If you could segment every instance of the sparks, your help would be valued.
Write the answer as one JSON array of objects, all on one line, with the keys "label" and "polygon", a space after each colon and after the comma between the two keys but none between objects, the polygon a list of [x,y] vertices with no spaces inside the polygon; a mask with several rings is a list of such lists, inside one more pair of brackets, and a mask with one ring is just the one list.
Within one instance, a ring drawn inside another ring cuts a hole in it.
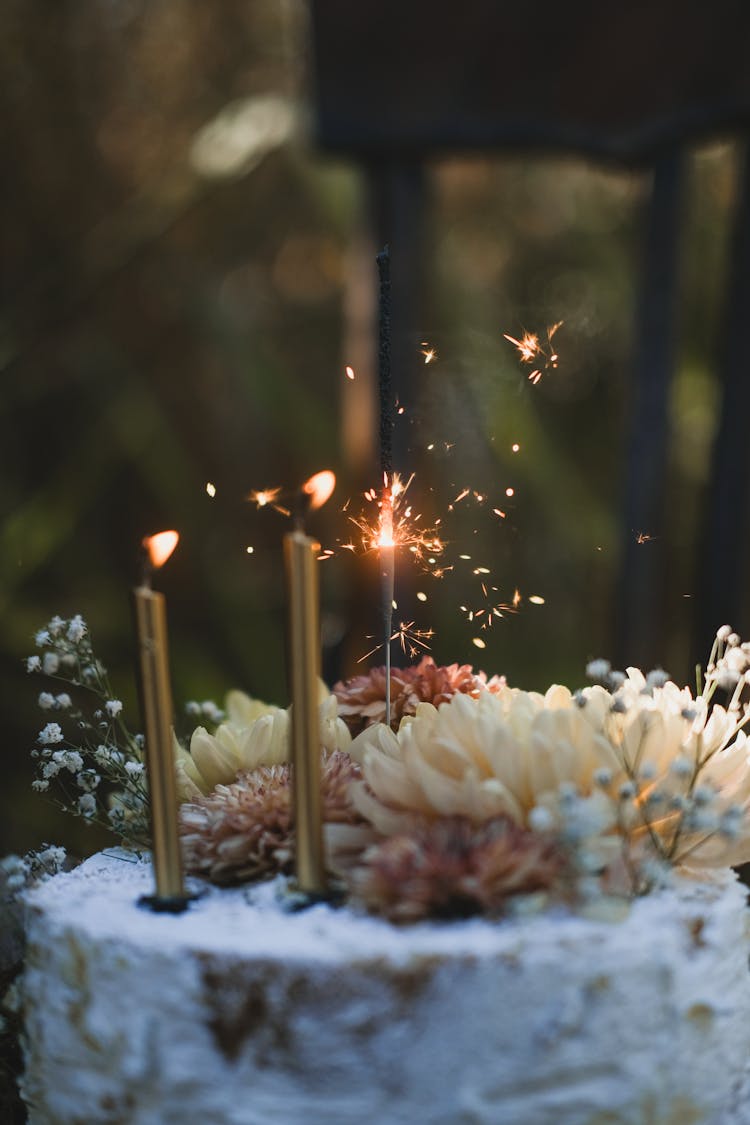
[{"label": "sparks", "polygon": [[414,479],[414,473],[405,482],[395,473],[390,480],[385,477],[383,489],[379,492],[374,489],[367,490],[364,495],[366,501],[377,506],[377,516],[373,519],[366,514],[348,517],[360,532],[364,551],[388,549],[406,549],[413,555],[416,561],[424,566],[434,564],[436,556],[442,554],[445,545],[439,533],[437,523],[429,529],[421,526],[421,513],[415,513],[407,497],[408,490]]},{"label": "sparks", "polygon": [[[401,622],[398,628],[393,631],[389,638],[389,643],[396,640],[400,643],[403,652],[411,659],[430,649],[430,642],[434,636],[434,630],[430,628],[417,628],[414,620],[407,622]],[[357,663],[362,663],[385,647],[383,643],[375,646],[358,659]]]},{"label": "sparks", "polygon": [[350,366],[346,366],[345,371],[346,376],[348,379],[353,381],[355,378],[355,374],[354,369]]},{"label": "sparks", "polygon": [[214,498],[216,494],[216,486],[211,482],[207,482],[205,488],[206,492],[210,498]]},{"label": "sparks", "polygon": [[538,334],[526,332],[518,339],[508,334],[503,334],[505,339],[512,343],[518,352],[522,363],[534,366],[528,377],[529,381],[536,385],[547,371],[557,369],[559,357],[552,344],[552,339],[564,322],[559,321],[546,328],[546,343],[541,343]]},{"label": "sparks", "polygon": [[281,486],[276,488],[259,490],[252,490],[247,497],[248,502],[255,504],[258,509],[269,507],[286,516],[290,515],[289,509],[278,503],[278,498],[282,492]]}]

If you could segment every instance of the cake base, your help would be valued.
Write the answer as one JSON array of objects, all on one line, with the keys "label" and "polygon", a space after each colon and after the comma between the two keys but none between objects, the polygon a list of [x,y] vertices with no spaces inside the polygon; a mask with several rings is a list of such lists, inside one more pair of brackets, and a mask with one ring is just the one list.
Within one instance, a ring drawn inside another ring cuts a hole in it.
[{"label": "cake base", "polygon": [[750,1125],[750,1108],[742,1089],[750,1053],[750,981],[744,888],[730,880],[720,887],[693,883],[637,901],[623,921],[606,923],[549,912],[498,923],[476,920],[402,928],[320,904],[298,915],[280,911],[273,886],[209,892],[180,917],[139,910],[136,900],[153,887],[150,865],[102,854],[38,887],[28,897],[28,955],[23,987],[27,1036],[24,1090],[32,1125],[190,1125],[350,1125],[364,1117],[375,1125],[736,1125]]}]

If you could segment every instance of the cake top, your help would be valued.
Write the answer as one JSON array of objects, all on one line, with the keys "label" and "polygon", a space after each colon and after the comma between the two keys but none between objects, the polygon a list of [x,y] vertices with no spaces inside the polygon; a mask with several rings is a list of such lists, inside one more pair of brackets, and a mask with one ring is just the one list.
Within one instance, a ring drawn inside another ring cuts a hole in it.
[{"label": "cake top", "polygon": [[[496,918],[513,909],[514,900],[531,896],[584,911],[601,899],[636,897],[669,884],[676,871],[711,872],[750,860],[750,768],[745,725],[750,713],[744,693],[750,673],[750,647],[726,626],[719,630],[697,694],[670,681],[665,672],[615,671],[604,661],[594,661],[587,671],[597,683],[574,692],[555,684],[544,693],[522,690],[465,666],[437,667],[428,656],[408,669],[376,670],[329,691],[321,684],[319,713],[323,807],[329,876],[356,906],[400,923],[481,915]],[[250,883],[293,872],[296,846],[288,757],[290,717],[287,711],[232,691],[222,712],[212,704],[191,705],[191,712],[203,721],[184,742],[174,741],[175,771],[181,798],[182,844],[187,871],[219,885]],[[130,731],[81,618],[53,619],[36,637],[42,654],[29,659],[29,669],[67,680],[71,693],[41,692],[38,702],[50,719],[37,738],[38,790],[61,784],[65,803],[84,818],[104,822],[134,848],[148,846],[148,799],[141,736]],[[387,684],[393,705],[391,726],[381,721]]]},{"label": "cake top", "polygon": [[30,910],[44,913],[47,924],[63,933],[70,928],[87,934],[95,941],[120,942],[154,952],[161,950],[172,956],[182,948],[218,954],[320,962],[384,960],[402,965],[416,958],[462,955],[469,957],[526,955],[559,957],[561,949],[587,945],[593,950],[607,948],[607,955],[623,964],[649,956],[657,932],[662,951],[694,949],[697,938],[711,940],[711,928],[741,916],[745,891],[730,874],[715,885],[681,879],[678,885],[622,906],[610,918],[584,917],[562,907],[535,913],[533,900],[511,918],[499,921],[475,918],[450,923],[425,921],[406,927],[395,927],[364,912],[321,904],[293,914],[284,908],[284,879],[239,888],[219,889],[211,887],[181,915],[155,914],[138,906],[137,899],[153,889],[149,856],[136,858],[130,852],[116,851],[94,855],[73,871],[55,876],[26,893]]}]

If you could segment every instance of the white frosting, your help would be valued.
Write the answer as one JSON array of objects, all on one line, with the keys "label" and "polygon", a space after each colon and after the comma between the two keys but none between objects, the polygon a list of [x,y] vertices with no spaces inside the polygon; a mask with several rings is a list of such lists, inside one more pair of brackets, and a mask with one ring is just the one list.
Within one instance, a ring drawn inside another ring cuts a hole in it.
[{"label": "white frosting", "polygon": [[740,1093],[750,1049],[750,982],[744,887],[690,884],[637,901],[624,921],[605,923],[549,912],[495,924],[484,920],[395,928],[382,921],[320,905],[296,915],[281,912],[270,884],[248,891],[211,890],[183,916],[156,915],[135,906],[137,897],[152,890],[150,865],[102,854],[38,887],[28,898],[28,955],[24,986],[28,1045],[24,1088],[32,1125],[191,1125],[351,1125],[361,1119],[382,1125],[750,1125],[750,1109]]}]

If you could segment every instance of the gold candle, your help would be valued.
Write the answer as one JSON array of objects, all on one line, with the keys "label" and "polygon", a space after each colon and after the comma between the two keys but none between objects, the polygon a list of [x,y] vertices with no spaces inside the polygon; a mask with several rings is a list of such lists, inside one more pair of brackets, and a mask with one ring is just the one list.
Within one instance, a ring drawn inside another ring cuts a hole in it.
[{"label": "gold candle", "polygon": [[305,510],[320,507],[330,496],[335,485],[335,475],[328,470],[315,475],[303,486],[297,516],[298,526],[283,538],[288,601],[288,652],[291,705],[291,752],[296,843],[296,878],[299,891],[312,896],[324,895],[327,889],[322,827],[321,761],[319,722],[318,686],[320,671],[319,591],[317,557],[320,545],[305,534],[302,525]]},{"label": "gold candle", "polygon": [[284,547],[289,609],[289,672],[291,703],[291,751],[296,842],[296,871],[298,890],[315,896],[324,893],[326,884],[322,831],[322,801],[320,785],[320,747],[318,705],[318,681],[320,657],[319,602],[316,554],[319,549],[317,544],[299,529],[284,536]]},{"label": "gold candle", "polygon": [[150,571],[165,562],[176,545],[178,537],[176,532],[164,532],[143,541],[148,555],[148,562],[142,582],[133,592],[136,628],[139,653],[139,682],[145,738],[145,753],[149,787],[152,840],[152,855],[157,895],[146,902],[157,909],[183,909],[186,902],[183,881],[178,820],[178,808],[172,739],[173,712],[168,662],[166,607],[164,596],[150,587]]}]

